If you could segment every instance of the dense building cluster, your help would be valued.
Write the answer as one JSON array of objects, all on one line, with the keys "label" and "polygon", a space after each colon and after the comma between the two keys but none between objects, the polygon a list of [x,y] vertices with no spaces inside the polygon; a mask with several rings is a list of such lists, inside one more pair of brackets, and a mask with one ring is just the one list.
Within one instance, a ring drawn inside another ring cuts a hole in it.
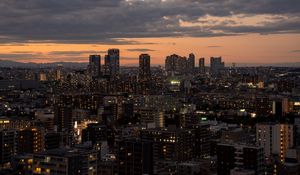
[{"label": "dense building cluster", "polygon": [[136,58],[139,62],[138,67],[120,67],[121,54],[119,49],[109,49],[106,56],[89,55],[87,66],[74,68],[58,65],[54,67],[26,68],[0,68],[0,174],[21,174],[46,175],[50,174],[73,175],[139,175],[143,174],[182,175],[277,175],[281,174],[298,175],[300,171],[300,68],[278,67],[251,67],[225,66],[222,57],[211,57],[209,67],[204,58],[197,59],[193,53],[186,57],[173,54],[166,57],[164,67],[151,65],[151,55],[143,54]]}]

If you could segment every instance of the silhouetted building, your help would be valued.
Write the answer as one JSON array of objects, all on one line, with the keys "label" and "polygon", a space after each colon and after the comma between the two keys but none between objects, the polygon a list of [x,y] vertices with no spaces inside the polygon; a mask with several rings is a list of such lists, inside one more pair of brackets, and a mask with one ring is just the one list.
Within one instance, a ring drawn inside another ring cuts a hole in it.
[{"label": "silhouetted building", "polygon": [[187,68],[187,61],[186,57],[182,57],[178,55],[174,54],[173,55],[167,56],[165,62],[165,68],[167,72],[174,74],[176,73],[177,74],[183,74],[187,72],[188,71]]},{"label": "silhouetted building", "polygon": [[187,61],[187,68],[189,73],[193,73],[195,69],[195,55],[192,53],[190,53],[188,58]]},{"label": "silhouetted building", "polygon": [[200,58],[199,61],[199,70],[201,74],[204,74],[205,72],[205,58]]},{"label": "silhouetted building", "polygon": [[90,55],[89,58],[89,71],[91,76],[94,77],[100,77],[101,75],[101,56],[99,55]]},{"label": "silhouetted building", "polygon": [[210,60],[210,68],[211,74],[215,75],[220,73],[220,71],[224,69],[225,65],[224,66],[224,62],[222,62],[222,57],[211,57]]},{"label": "silhouetted building", "polygon": [[148,54],[141,54],[139,57],[139,76],[138,76],[141,92],[143,94],[148,94],[150,90],[151,82],[151,77],[150,60],[150,55]]},{"label": "silhouetted building", "polygon": [[105,74],[111,76],[109,77],[114,77],[119,74],[120,62],[119,64],[120,57],[120,53],[119,49],[110,49],[109,48],[108,53],[105,57]]}]

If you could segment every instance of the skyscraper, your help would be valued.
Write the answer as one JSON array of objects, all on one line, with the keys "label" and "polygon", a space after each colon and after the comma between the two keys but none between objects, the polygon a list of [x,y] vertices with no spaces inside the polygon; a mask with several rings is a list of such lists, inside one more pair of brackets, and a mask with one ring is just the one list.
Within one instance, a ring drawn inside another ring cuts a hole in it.
[{"label": "skyscraper", "polygon": [[224,66],[224,62],[222,62],[222,57],[211,57],[210,60],[210,64],[211,74],[216,75],[214,74],[219,74],[220,72],[220,70],[224,69],[225,65]]},{"label": "skyscraper", "polygon": [[108,75],[112,77],[115,77],[119,72],[119,68],[120,64],[119,66],[120,53],[119,49],[110,49],[109,48],[108,53],[105,57],[105,71],[106,75]]},{"label": "skyscraper", "polygon": [[290,148],[294,146],[294,129],[293,125],[287,124],[266,123],[260,123],[256,125],[256,139],[257,145],[263,146],[264,148],[265,156],[268,157],[273,157],[273,155],[277,155],[281,162],[284,162],[285,156],[288,148]]},{"label": "skyscraper", "polygon": [[150,90],[151,83],[150,82],[151,78],[150,61],[150,55],[148,54],[141,54],[139,57],[139,77],[138,75],[140,86],[140,93],[144,94],[148,94]]},{"label": "skyscraper", "polygon": [[201,74],[205,73],[205,58],[200,58],[199,61],[199,70]]},{"label": "skyscraper", "polygon": [[89,58],[89,71],[91,76],[94,77],[100,77],[101,75],[101,56],[99,55],[90,55]]},{"label": "skyscraper", "polygon": [[151,77],[150,62],[150,55],[148,54],[141,54],[139,57],[139,80],[142,81],[149,81]]},{"label": "skyscraper", "polygon": [[192,53],[190,53],[187,61],[188,66],[187,64],[188,71],[189,73],[193,73],[195,66],[195,55]]},{"label": "skyscraper", "polygon": [[165,62],[165,67],[166,71],[170,73],[185,74],[187,71],[187,61],[186,57],[182,57],[178,55],[174,54],[173,55],[167,56]]}]

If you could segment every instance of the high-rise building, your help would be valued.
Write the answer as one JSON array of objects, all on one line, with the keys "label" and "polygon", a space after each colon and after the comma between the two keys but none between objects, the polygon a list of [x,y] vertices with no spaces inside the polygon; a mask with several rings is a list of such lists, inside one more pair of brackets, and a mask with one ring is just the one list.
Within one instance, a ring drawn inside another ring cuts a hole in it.
[{"label": "high-rise building", "polygon": [[57,131],[62,132],[60,131],[65,131],[69,132],[73,131],[73,122],[72,107],[70,106],[62,106],[56,105],[54,109],[54,123],[57,127]]},{"label": "high-rise building", "polygon": [[6,168],[10,168],[11,164],[12,157],[16,154],[16,131],[14,130],[1,130],[0,133],[0,170],[1,168],[1,167]]},{"label": "high-rise building", "polygon": [[148,54],[141,54],[139,57],[139,80],[142,81],[149,81],[151,78],[150,61],[150,55]]},{"label": "high-rise building", "polygon": [[141,54],[139,57],[139,77],[138,75],[140,89],[140,93],[143,94],[149,94],[149,92],[151,88],[151,78],[150,61],[150,55],[148,54]]},{"label": "high-rise building", "polygon": [[293,125],[289,124],[269,123],[260,123],[256,125],[256,141],[257,145],[264,147],[265,156],[267,157],[271,157],[278,156],[278,159],[282,162],[284,162],[286,153],[288,149],[294,146],[294,129]]},{"label": "high-rise building", "polygon": [[165,62],[165,68],[167,72],[171,73],[175,74],[173,73],[180,74],[185,74],[187,71],[187,59],[186,57],[182,57],[178,55],[174,54],[173,55],[167,56]]},{"label": "high-rise building", "polygon": [[263,147],[249,145],[237,144],[218,144],[217,149],[217,171],[218,175],[230,175],[230,171],[235,168],[240,168],[244,169],[253,170],[255,171],[255,175],[261,175],[263,174],[264,162],[264,156]]},{"label": "high-rise building", "polygon": [[195,68],[195,55],[192,53],[190,53],[187,61],[187,68],[189,73],[193,73]]},{"label": "high-rise building", "polygon": [[36,153],[40,152],[44,150],[44,130],[41,128],[27,128],[27,129],[19,131],[18,134],[18,145],[17,150],[19,154],[28,153]]},{"label": "high-rise building", "polygon": [[110,49],[109,48],[108,53],[105,57],[105,74],[110,76],[113,77],[114,77],[119,74],[119,70],[120,64],[119,62],[120,58],[120,53],[119,49]]},{"label": "high-rise building", "polygon": [[152,143],[148,141],[143,141],[139,140],[134,139],[130,140],[122,140],[118,142],[117,162],[118,166],[118,175],[137,174],[149,174],[149,175],[153,174],[153,170]]},{"label": "high-rise building", "polygon": [[222,63],[222,57],[211,57],[210,60],[210,66],[211,74],[216,75],[214,74],[219,74],[220,72],[220,70],[224,69],[225,65],[223,61]]},{"label": "high-rise building", "polygon": [[205,73],[205,58],[200,58],[199,61],[199,70],[201,74]]},{"label": "high-rise building", "polygon": [[94,77],[100,77],[101,75],[101,56],[99,55],[90,55],[89,58],[89,71],[91,76]]}]

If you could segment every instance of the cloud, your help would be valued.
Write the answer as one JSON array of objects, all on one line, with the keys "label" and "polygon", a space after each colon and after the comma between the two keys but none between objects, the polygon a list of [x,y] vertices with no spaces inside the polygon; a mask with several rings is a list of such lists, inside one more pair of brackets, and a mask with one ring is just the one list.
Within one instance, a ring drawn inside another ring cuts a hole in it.
[{"label": "cloud", "polygon": [[132,52],[151,52],[156,51],[152,49],[140,48],[135,48],[133,49],[127,49],[127,51]]},{"label": "cloud", "polygon": [[294,53],[300,53],[300,50],[292,50],[289,52]]},{"label": "cloud", "polygon": [[206,46],[209,48],[219,48],[223,46],[213,45],[212,45],[210,46]]},{"label": "cloud", "polygon": [[[300,1],[290,0],[254,0],[250,2],[246,0],[221,0],[217,1],[205,0],[146,0],[142,1],[136,0],[51,0],[44,1],[34,0],[19,1],[18,0],[2,0],[0,3],[0,43],[71,43],[125,45],[154,44],[152,43],[142,43],[134,41],[134,38],[157,37],[183,37],[187,36],[196,37],[207,37],[222,36],[241,35],[251,33],[267,34],[278,33],[300,33]],[[259,21],[259,23],[253,23],[253,19]]]},{"label": "cloud", "polygon": [[106,51],[102,51],[88,50],[84,50],[80,51],[54,51],[47,53],[50,55],[59,55],[74,56],[86,54],[91,54],[89,55],[94,54],[107,53]]}]

